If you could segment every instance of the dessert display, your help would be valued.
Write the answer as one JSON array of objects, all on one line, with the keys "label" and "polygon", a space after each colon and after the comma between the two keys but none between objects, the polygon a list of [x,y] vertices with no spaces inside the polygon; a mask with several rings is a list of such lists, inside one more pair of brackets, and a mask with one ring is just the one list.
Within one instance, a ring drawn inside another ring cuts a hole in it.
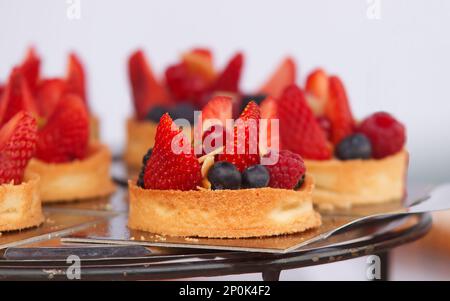
[{"label": "dessert display", "polygon": [[285,148],[301,155],[304,159],[309,172],[315,178],[316,188],[313,194],[314,203],[323,208],[331,208],[338,207],[347,208],[353,205],[374,204],[401,200],[405,192],[405,180],[408,162],[408,154],[405,148],[406,135],[404,126],[387,112],[377,112],[360,121],[356,120],[353,116],[343,83],[337,76],[329,76],[321,69],[315,71],[308,77],[304,94],[302,89],[295,85],[288,87],[278,99],[275,108],[280,124],[280,144]]},{"label": "dessert display", "polygon": [[[7,120],[0,128],[0,231],[6,231],[19,230],[40,225],[44,219],[41,206],[41,201],[39,193],[39,176],[35,174],[31,174],[24,176],[26,166],[35,152],[37,139],[37,125],[36,121],[30,114],[20,110],[19,112]],[[11,88],[7,86],[6,93],[12,93]]]},{"label": "dessert display", "polygon": [[40,179],[39,185],[42,202],[68,201],[105,196],[113,192],[115,188],[111,180],[109,173],[112,158],[109,150],[106,146],[99,143],[97,139],[92,139],[91,125],[96,123],[89,112],[85,92],[84,73],[80,63],[74,54],[70,56],[69,70],[67,78],[40,79],[39,69],[40,61],[32,49],[23,64],[13,69],[0,102],[0,125],[6,122],[19,111],[26,111],[37,119],[38,129],[35,157],[28,164],[25,175],[37,175]]},{"label": "dessert display", "polygon": [[221,72],[215,71],[212,52],[207,49],[196,48],[183,54],[180,62],[170,66],[165,70],[164,80],[157,78],[141,50],[137,51],[130,56],[128,63],[129,76],[132,93],[135,114],[127,120],[127,139],[124,154],[124,159],[130,169],[139,169],[142,158],[149,147],[153,147],[157,124],[163,113],[168,112],[173,119],[184,118],[194,123],[194,110],[201,110],[213,95],[227,95],[233,98],[232,113],[236,118],[250,101],[255,101],[258,105],[268,94],[278,96],[287,85],[295,82],[296,76],[296,69],[294,61],[290,58],[286,58],[270,77],[262,86],[255,95],[248,95],[242,94],[239,87],[244,60],[243,54],[238,53],[232,57]]},{"label": "dessert display", "polygon": [[[258,148],[261,141],[251,134],[254,126],[259,127],[261,113],[258,104],[250,102],[231,128],[222,126],[215,122],[202,134],[202,144],[193,144],[175,124],[167,113],[163,115],[157,127],[154,147],[147,152],[143,159],[141,172],[137,181],[129,181],[129,227],[162,235],[227,238],[259,237],[299,232],[320,226],[321,222],[320,215],[314,211],[312,203],[313,178],[307,174],[303,160],[300,155],[284,150],[271,153],[260,154]],[[209,118],[201,118],[204,126],[213,113],[209,108],[216,108],[219,113],[214,120],[231,119],[233,102],[231,97],[217,96],[201,111]],[[262,165],[269,156],[276,156],[278,160],[273,161],[271,165]],[[243,145],[243,151],[238,150]]]}]

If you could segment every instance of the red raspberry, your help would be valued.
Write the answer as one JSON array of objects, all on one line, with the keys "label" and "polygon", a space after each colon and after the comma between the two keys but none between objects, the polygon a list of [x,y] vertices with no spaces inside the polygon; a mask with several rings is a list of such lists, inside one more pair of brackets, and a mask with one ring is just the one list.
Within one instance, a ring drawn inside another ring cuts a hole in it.
[{"label": "red raspberry", "polygon": [[265,167],[269,170],[270,176],[269,187],[275,188],[288,189],[294,189],[301,180],[305,174],[306,169],[303,160],[301,156],[297,154],[287,150],[281,150],[279,154],[278,162],[273,165],[268,165]]},{"label": "red raspberry", "polygon": [[391,115],[385,112],[378,112],[366,118],[358,127],[357,131],[367,136],[371,142],[372,146],[372,153],[374,158],[380,159],[399,152],[403,147],[406,140],[405,127]]}]

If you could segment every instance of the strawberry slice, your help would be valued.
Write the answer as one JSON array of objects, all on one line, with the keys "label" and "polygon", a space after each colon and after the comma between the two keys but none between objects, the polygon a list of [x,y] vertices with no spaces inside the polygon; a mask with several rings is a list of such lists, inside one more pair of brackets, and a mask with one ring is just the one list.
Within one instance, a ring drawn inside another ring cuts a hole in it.
[{"label": "strawberry slice", "polygon": [[157,104],[166,104],[169,100],[169,96],[164,86],[158,82],[153,73],[149,64],[146,59],[142,50],[138,50],[131,55],[128,62],[129,79],[131,84],[135,109],[136,115],[138,119],[143,120],[151,107]]},{"label": "strawberry slice", "polygon": [[88,108],[87,96],[86,91],[86,85],[85,72],[82,64],[79,58],[72,52],[69,56],[67,76],[66,77],[66,93],[74,94],[79,96]]},{"label": "strawberry slice", "polygon": [[329,83],[328,75],[326,73],[323,69],[317,68],[319,69],[316,69],[308,75],[305,88],[305,91],[310,94],[316,98],[320,100],[324,100],[328,99],[328,95]]},{"label": "strawberry slice", "polygon": [[215,96],[206,104],[202,110],[202,132],[214,124],[207,120],[214,119],[220,120],[222,126],[225,127],[227,119],[232,119],[232,98],[225,96]]},{"label": "strawberry slice", "polygon": [[39,132],[39,137],[37,146],[36,157],[39,159],[49,163],[60,163],[69,162],[76,159],[82,159],[87,155],[89,136],[89,116],[86,108],[82,100],[78,95],[70,94],[66,94],[58,103],[44,127]]},{"label": "strawberry slice", "polygon": [[286,57],[281,64],[272,75],[259,91],[259,94],[263,94],[270,95],[277,98],[282,94],[285,88],[293,84],[295,84],[296,80],[296,65],[293,59],[289,57]]},{"label": "strawberry slice", "polygon": [[28,85],[24,76],[22,72],[21,68],[14,68],[10,76],[9,81],[2,95],[2,99],[0,102],[0,126],[4,124],[9,121],[12,117],[20,111],[27,111],[37,116],[37,111],[35,102],[30,92]]},{"label": "strawberry slice", "polygon": [[[263,153],[267,153],[270,148],[278,144],[279,149],[281,149],[279,131],[272,131],[272,127],[271,122],[273,120],[278,120],[278,112],[277,114],[278,108],[277,101],[272,97],[270,96],[263,100],[260,106],[261,114],[261,119],[267,119],[267,142],[265,146],[268,149],[262,149]],[[261,128],[261,131],[265,130]],[[260,142],[260,148],[262,145]]]},{"label": "strawberry slice", "polygon": [[243,64],[243,54],[239,52],[232,58],[217,79],[212,90],[216,91],[236,93],[239,93],[239,86]]},{"label": "strawberry slice", "polygon": [[41,62],[34,48],[30,47],[24,61],[21,66],[22,72],[26,80],[30,90],[33,95],[35,95],[36,90],[39,78],[40,64]]},{"label": "strawberry slice", "polygon": [[355,123],[344,86],[341,80],[336,76],[331,76],[329,79],[329,94],[328,100],[325,105],[325,114],[331,124],[331,141],[336,145],[344,138],[354,133]]},{"label": "strawberry slice", "polygon": [[36,102],[40,117],[48,118],[53,112],[56,106],[61,98],[65,92],[66,88],[65,81],[59,78],[54,78],[52,79],[48,79],[42,80],[39,84],[37,88],[36,98]]},{"label": "strawberry slice", "polygon": [[207,83],[211,83],[215,80],[216,74],[214,68],[212,59],[212,55],[210,51],[203,49],[193,49],[195,50],[185,53],[182,57],[182,61],[186,66],[190,74],[197,74],[203,78]]},{"label": "strawberry slice", "polygon": [[[173,122],[168,113],[162,116],[158,125],[155,140],[155,144],[150,158],[145,166],[144,179],[144,187],[147,189],[172,190],[184,190],[182,191],[192,190],[201,185],[202,179],[200,165],[188,140],[177,126]],[[183,150],[187,150],[188,153],[178,153],[178,150],[172,149],[173,139],[180,139],[174,144]]]},{"label": "strawberry slice", "polygon": [[37,125],[36,121],[31,114],[24,111],[20,111],[9,120],[0,130],[0,185],[8,183],[20,184],[23,179],[25,169],[29,161],[33,156],[35,151],[37,139]]},{"label": "strawberry slice", "polygon": [[260,158],[258,144],[259,128],[260,110],[258,106],[255,102],[251,101],[244,110],[235,124],[234,129],[234,138],[232,142],[227,139],[225,148],[222,154],[218,154],[219,161],[227,161],[234,164],[238,170],[242,172],[248,167],[260,163]]},{"label": "strawberry slice", "polygon": [[324,132],[318,123],[312,111],[309,107],[303,92],[298,86],[292,85],[285,90],[278,102],[278,115],[280,119],[280,136],[282,144],[286,149],[299,154],[303,157],[308,159],[323,160],[331,158],[331,151]]}]

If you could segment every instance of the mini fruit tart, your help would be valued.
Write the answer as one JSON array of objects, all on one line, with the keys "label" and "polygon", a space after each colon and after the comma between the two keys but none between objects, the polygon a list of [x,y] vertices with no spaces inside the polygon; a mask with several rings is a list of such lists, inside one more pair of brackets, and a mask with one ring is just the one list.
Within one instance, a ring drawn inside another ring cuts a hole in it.
[{"label": "mini fruit tart", "polygon": [[359,122],[354,120],[343,83],[337,76],[328,76],[320,69],[313,72],[308,78],[306,86],[307,97],[298,86],[289,86],[279,98],[276,108],[280,123],[280,143],[286,148],[302,156],[311,175],[315,177],[316,187],[313,196],[314,203],[323,209],[348,208],[354,205],[376,204],[402,200],[405,192],[405,184],[408,162],[408,154],[405,148],[405,127],[388,113],[378,112]]},{"label": "mini fruit tart", "polygon": [[30,174],[24,178],[25,168],[35,151],[37,139],[37,124],[31,114],[21,111],[5,122],[0,131],[0,231],[6,231],[19,230],[40,225],[44,219],[41,206],[41,201],[39,193],[39,177],[35,174]]},{"label": "mini fruit tart", "polygon": [[[249,125],[259,124],[260,110],[256,103],[250,102],[239,118],[244,127],[239,131],[236,125],[233,127],[234,137],[241,136],[238,140],[232,139],[231,151],[219,145],[209,153],[203,144],[204,155],[197,157],[194,153],[194,148],[174,123],[168,114],[163,115],[157,128],[155,145],[144,157],[141,173],[137,182],[129,181],[129,194],[130,204],[128,224],[130,228],[164,235],[219,238],[240,238],[269,236],[300,232],[321,226],[321,216],[314,211],[312,200],[314,185],[313,178],[305,174],[305,166],[300,155],[287,151],[276,152],[277,158],[271,165],[262,165],[264,158],[276,154],[268,153],[262,156],[257,152],[253,154],[250,139],[251,135]],[[217,116],[218,119],[231,119],[232,98],[217,97],[210,102],[222,104],[224,109],[219,112],[230,112],[229,116]],[[245,143],[245,151],[239,152],[235,142],[242,138]],[[219,130],[210,131],[206,130],[201,141],[206,141],[209,135],[216,134]],[[183,149],[181,153],[173,149],[173,140],[182,137],[176,145]],[[228,138],[225,130],[216,141]]]},{"label": "mini fruit tart", "polygon": [[105,196],[111,194],[115,189],[109,174],[111,162],[111,153],[105,145],[89,142],[89,116],[85,106],[80,97],[74,94],[66,94],[58,102],[52,113],[43,126],[39,129],[36,156],[30,162],[26,172],[40,175],[41,182],[41,197],[43,202],[60,202],[87,199]]},{"label": "mini fruit tart", "polygon": [[192,125],[194,121],[194,111],[202,108],[208,98],[217,91],[238,94],[238,88],[243,61],[243,56],[239,53],[234,56],[220,74],[214,69],[212,53],[206,49],[194,49],[183,54],[180,62],[168,67],[165,72],[165,81],[158,80],[154,74],[143,52],[139,50],[131,55],[128,62],[128,69],[135,114],[127,120],[126,129],[127,136],[124,154],[124,159],[129,169],[139,170],[142,158],[149,148],[153,146],[158,123],[162,115],[167,111],[174,120],[181,118],[188,120]]}]

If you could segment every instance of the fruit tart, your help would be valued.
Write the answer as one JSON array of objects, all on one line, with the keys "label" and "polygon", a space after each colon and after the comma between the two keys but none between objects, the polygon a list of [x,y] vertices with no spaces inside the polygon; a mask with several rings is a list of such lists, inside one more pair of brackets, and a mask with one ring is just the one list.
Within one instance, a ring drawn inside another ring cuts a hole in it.
[{"label": "fruit tart", "polygon": [[[36,148],[37,138],[37,124],[34,118],[31,114],[24,111],[20,111],[10,118],[4,125],[0,127],[0,231],[7,231],[24,229],[40,225],[44,219],[41,206],[41,201],[39,193],[39,176],[35,174],[31,174],[24,176],[26,166],[34,154]],[[11,93],[11,89],[7,88],[5,93]]]},{"label": "fruit tart", "polygon": [[[135,115],[127,120],[127,140],[124,155],[124,159],[130,169],[139,170],[143,156],[149,148],[153,146],[157,125],[162,115],[167,111],[174,120],[181,118],[188,120],[192,125],[194,121],[194,110],[200,110],[212,94],[218,92],[232,94],[237,94],[239,90],[239,84],[243,62],[243,57],[241,53],[237,53],[220,73],[214,69],[212,53],[206,49],[194,49],[183,54],[180,62],[168,67],[165,72],[165,80],[158,80],[152,70],[142,51],[138,50],[130,56],[128,63],[129,76],[133,99]],[[235,106],[237,111],[237,102]]]},{"label": "fruit tart", "polygon": [[[260,111],[257,104],[250,102],[235,123],[230,126],[221,125],[216,121],[226,116],[217,116],[210,128],[203,132],[201,144],[192,144],[175,124],[167,113],[163,115],[157,127],[154,148],[149,150],[143,159],[141,172],[137,182],[129,180],[129,191],[130,207],[128,224],[130,228],[164,235],[221,238],[240,238],[269,236],[300,232],[320,226],[321,222],[320,215],[315,212],[312,204],[313,178],[305,173],[305,167],[301,156],[286,150],[280,151],[272,149],[263,155],[259,153],[257,136],[251,134],[254,128],[258,128],[260,120]],[[231,118],[232,98],[216,97],[211,102],[221,105],[224,111],[230,113],[227,119]],[[206,105],[204,112],[214,106]],[[208,121],[205,117],[202,122]]]},{"label": "fruit tart", "polygon": [[354,119],[343,83],[337,76],[328,76],[322,69],[314,71],[308,78],[306,85],[306,94],[297,86],[288,87],[277,101],[276,113],[280,121],[280,143],[286,148],[302,156],[310,174],[315,177],[316,187],[313,195],[314,203],[323,208],[348,208],[354,205],[376,204],[400,200],[404,197],[408,158],[408,154],[405,148],[405,127],[388,113],[378,112],[360,121]]}]

